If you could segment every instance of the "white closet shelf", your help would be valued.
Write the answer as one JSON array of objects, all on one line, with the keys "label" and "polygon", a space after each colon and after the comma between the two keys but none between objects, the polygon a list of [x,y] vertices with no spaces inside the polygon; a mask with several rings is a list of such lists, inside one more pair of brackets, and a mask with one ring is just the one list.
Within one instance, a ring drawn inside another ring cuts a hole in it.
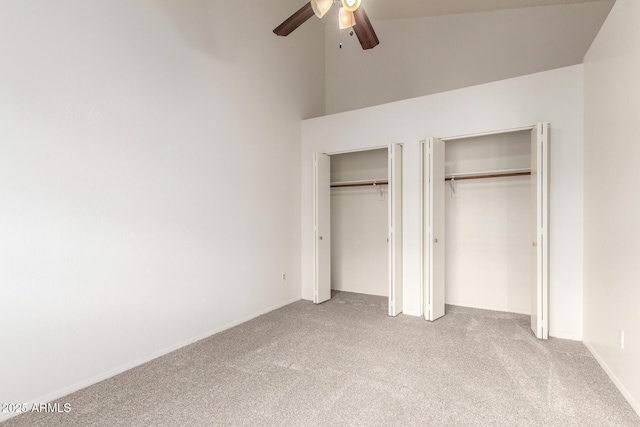
[{"label": "white closet shelf", "polygon": [[505,169],[503,170],[476,172],[459,173],[449,174],[445,175],[445,180],[448,181],[455,180],[453,181],[462,180],[474,179],[489,178],[502,177],[515,176],[525,176],[531,174],[531,169]]},{"label": "white closet shelf", "polygon": [[388,179],[379,179],[377,180],[369,180],[347,181],[331,182],[330,186],[333,188],[342,187],[370,186],[383,185],[388,185]]}]

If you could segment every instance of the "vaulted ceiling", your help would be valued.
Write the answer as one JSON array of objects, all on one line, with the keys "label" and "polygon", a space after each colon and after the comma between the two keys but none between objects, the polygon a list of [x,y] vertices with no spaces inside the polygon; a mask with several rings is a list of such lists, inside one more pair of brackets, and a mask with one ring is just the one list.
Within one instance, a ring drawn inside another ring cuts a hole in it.
[{"label": "vaulted ceiling", "polygon": [[326,48],[326,112],[330,114],[386,103],[539,72],[581,63],[584,56],[613,5],[613,0],[361,0],[380,39],[380,45],[369,51],[362,51],[356,38],[338,30],[337,19],[324,17]]},{"label": "vaulted ceiling", "polygon": [[361,0],[371,20],[381,20],[400,19],[477,12],[530,7],[566,4],[598,2],[607,0]]}]

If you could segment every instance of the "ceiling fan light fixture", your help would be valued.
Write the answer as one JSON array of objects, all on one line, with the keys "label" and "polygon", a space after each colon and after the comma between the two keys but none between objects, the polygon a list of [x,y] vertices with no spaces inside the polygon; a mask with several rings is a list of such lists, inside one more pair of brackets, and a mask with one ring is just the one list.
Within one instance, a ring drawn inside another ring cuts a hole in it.
[{"label": "ceiling fan light fixture", "polygon": [[356,25],[355,18],[353,12],[351,12],[347,11],[344,7],[341,7],[339,11],[339,28],[342,29],[347,29]]},{"label": "ceiling fan light fixture", "polygon": [[328,12],[331,7],[333,3],[333,0],[310,0],[310,3],[312,7],[313,11],[318,18],[323,18],[324,15]]},{"label": "ceiling fan light fixture", "polygon": [[345,10],[352,13],[356,11],[360,6],[361,2],[361,0],[342,0],[342,5]]}]

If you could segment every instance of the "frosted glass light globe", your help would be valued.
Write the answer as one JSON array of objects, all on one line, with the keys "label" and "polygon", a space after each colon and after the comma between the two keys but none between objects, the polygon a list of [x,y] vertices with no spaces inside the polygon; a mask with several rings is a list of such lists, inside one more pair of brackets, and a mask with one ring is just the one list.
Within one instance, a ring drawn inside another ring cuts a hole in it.
[{"label": "frosted glass light globe", "polygon": [[356,24],[353,12],[346,11],[342,6],[339,11],[339,28],[342,29],[346,29],[355,26]]},{"label": "frosted glass light globe", "polygon": [[342,4],[344,9],[349,12],[353,12],[357,10],[361,4],[361,0],[342,0]]},{"label": "frosted glass light globe", "polygon": [[320,18],[321,18],[328,12],[331,7],[333,3],[333,0],[312,0],[310,1],[312,8],[312,9],[316,15]]}]

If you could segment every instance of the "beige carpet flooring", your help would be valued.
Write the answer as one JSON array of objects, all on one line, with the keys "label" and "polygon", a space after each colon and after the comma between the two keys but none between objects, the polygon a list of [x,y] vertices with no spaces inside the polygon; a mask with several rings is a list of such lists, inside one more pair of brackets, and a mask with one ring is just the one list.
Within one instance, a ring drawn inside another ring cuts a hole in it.
[{"label": "beige carpet flooring", "polygon": [[72,406],[69,414],[28,413],[6,421],[2,426],[349,426],[640,426],[640,420],[582,343],[556,339],[537,341],[529,329],[529,316],[447,306],[447,315],[433,324],[411,316],[387,317],[386,298],[340,292],[330,301],[318,306],[302,300],[179,350],[59,400]]}]

